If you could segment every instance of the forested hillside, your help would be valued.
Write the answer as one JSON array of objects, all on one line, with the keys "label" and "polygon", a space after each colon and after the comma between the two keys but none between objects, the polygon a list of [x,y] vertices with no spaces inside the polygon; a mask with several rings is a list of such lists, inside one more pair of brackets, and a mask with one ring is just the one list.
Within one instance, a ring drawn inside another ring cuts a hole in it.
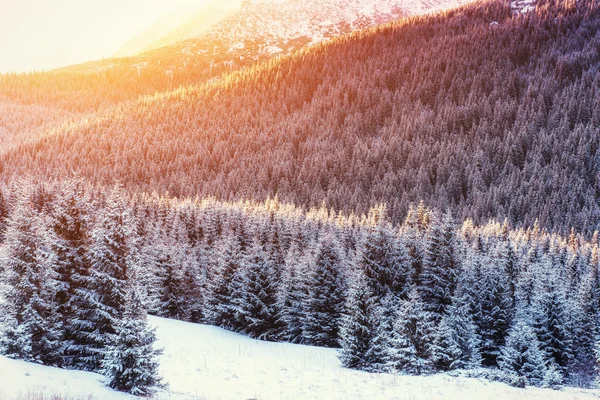
[{"label": "forested hillside", "polygon": [[19,184],[4,192],[6,200],[1,202],[4,241],[0,263],[0,283],[8,284],[0,310],[0,350],[8,356],[48,365],[102,372],[114,378],[116,370],[123,375],[112,387],[133,392],[126,374],[135,359],[147,381],[132,388],[140,390],[156,382],[152,333],[145,328],[144,309],[157,316],[219,326],[259,339],[341,348],[340,356],[343,366],[373,372],[396,372],[419,375],[461,369],[469,376],[486,377],[520,387],[527,385],[557,388],[562,385],[591,386],[597,374],[599,336],[600,286],[597,233],[590,242],[573,232],[567,239],[536,227],[516,230],[494,221],[479,227],[469,220],[460,225],[447,213],[443,214],[420,205],[412,208],[403,224],[390,225],[383,206],[372,209],[366,217],[346,216],[321,208],[306,212],[280,201],[224,203],[213,200],[182,201],[154,196],[129,197],[117,186],[109,192],[74,181],[40,185]]},{"label": "forested hillside", "polygon": [[532,226],[537,219],[541,226],[567,233],[571,227],[590,235],[600,222],[598,169],[598,149],[600,116],[599,37],[600,11],[597,1],[540,2],[534,11],[524,14],[514,13],[506,2],[481,3],[443,14],[409,19],[342,39],[230,75],[216,82],[156,94],[99,115],[2,156],[2,174],[5,179],[24,174],[59,177],[72,170],[94,181],[108,183],[117,177],[127,188],[182,196],[211,195],[223,200],[246,199],[264,200],[277,194],[280,199],[304,206],[326,205],[341,211],[363,213],[377,203],[387,203],[391,221],[402,221],[411,202],[423,201],[434,208],[451,210],[458,219],[470,217],[479,223],[491,218],[507,219],[518,226]]}]

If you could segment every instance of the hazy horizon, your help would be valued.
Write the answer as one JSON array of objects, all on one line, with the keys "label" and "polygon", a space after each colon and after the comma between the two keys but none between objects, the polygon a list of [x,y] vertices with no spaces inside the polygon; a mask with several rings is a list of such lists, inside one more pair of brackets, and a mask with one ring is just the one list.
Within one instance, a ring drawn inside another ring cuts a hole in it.
[{"label": "hazy horizon", "polygon": [[0,48],[2,52],[0,59],[0,73],[15,72],[27,72],[35,70],[48,70],[82,62],[110,57],[130,39],[153,24],[166,13],[179,8],[200,8],[208,0],[107,0],[100,2],[85,0],[57,0],[51,3],[44,0],[21,0],[17,2],[10,0],[0,0]]}]

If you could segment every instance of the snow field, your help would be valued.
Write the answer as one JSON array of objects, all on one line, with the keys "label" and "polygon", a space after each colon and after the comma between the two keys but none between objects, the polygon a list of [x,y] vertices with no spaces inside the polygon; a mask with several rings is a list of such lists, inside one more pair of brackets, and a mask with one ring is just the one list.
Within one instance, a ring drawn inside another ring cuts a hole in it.
[{"label": "snow field", "polygon": [[[168,390],[159,392],[155,397],[159,400],[201,400],[407,400],[459,399],[502,400],[580,400],[600,398],[600,391],[569,389],[558,391],[537,388],[517,389],[503,384],[465,378],[455,378],[445,374],[424,377],[402,376],[390,374],[371,374],[342,368],[337,357],[337,350],[290,344],[261,342],[215,327],[150,317],[150,323],[157,327],[158,347],[165,349],[161,361],[161,374],[169,384]],[[0,357],[0,400],[29,399],[28,394],[45,394],[43,400],[53,400],[52,395],[61,395],[60,400],[126,400],[135,397],[112,391],[104,385],[101,375],[77,371],[67,371]]]}]

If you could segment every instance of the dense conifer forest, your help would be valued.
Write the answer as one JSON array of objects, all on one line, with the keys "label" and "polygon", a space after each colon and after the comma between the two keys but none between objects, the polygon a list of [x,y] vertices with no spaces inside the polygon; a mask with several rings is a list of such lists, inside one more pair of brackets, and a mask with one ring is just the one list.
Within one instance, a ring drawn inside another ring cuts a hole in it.
[{"label": "dense conifer forest", "polygon": [[225,203],[214,200],[183,201],[155,196],[128,197],[118,185],[107,193],[78,180],[44,185],[19,184],[5,191],[2,204],[4,247],[0,275],[8,286],[3,312],[5,325],[1,348],[7,356],[55,366],[105,372],[118,389],[134,392],[148,386],[124,387],[113,374],[129,356],[149,369],[140,379],[154,384],[156,369],[152,331],[145,326],[145,310],[157,316],[218,326],[260,339],[341,348],[340,357],[345,366],[373,372],[429,373],[458,370],[519,386],[593,385],[597,372],[596,350],[599,343],[600,282],[597,233],[590,242],[573,232],[568,238],[549,233],[539,227],[512,230],[508,224],[493,221],[478,227],[469,219],[460,226],[450,214],[430,210],[422,204],[412,206],[404,223],[392,225],[387,218],[385,205],[374,208],[364,217],[345,216],[324,208],[305,211],[275,199],[262,203],[247,202]]},{"label": "dense conifer forest", "polygon": [[[481,3],[438,15],[408,19],[249,68],[204,85],[187,86],[140,99],[59,128],[52,133],[3,155],[1,172],[6,179],[34,171],[41,177],[57,177],[73,170],[99,183],[110,183],[116,177],[129,189],[167,193],[178,197],[211,195],[223,200],[252,199],[260,201],[276,195],[283,200],[310,207],[322,205],[347,212],[365,213],[374,204],[387,203],[390,219],[397,223],[405,217],[409,204],[422,200],[431,207],[451,210],[459,219],[472,218],[477,222],[504,217],[517,226],[531,226],[537,219],[542,226],[567,234],[572,226],[590,236],[600,222],[598,175],[598,129],[600,113],[598,106],[598,5],[595,1],[540,2],[534,12],[515,14],[505,2]],[[128,97],[128,85],[110,91],[116,96]],[[79,92],[66,103],[81,104]]]}]

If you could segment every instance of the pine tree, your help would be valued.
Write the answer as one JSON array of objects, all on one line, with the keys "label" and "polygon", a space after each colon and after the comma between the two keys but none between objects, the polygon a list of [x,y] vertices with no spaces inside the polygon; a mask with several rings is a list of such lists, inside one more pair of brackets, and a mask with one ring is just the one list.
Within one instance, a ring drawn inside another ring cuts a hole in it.
[{"label": "pine tree", "polygon": [[405,294],[410,283],[411,277],[410,262],[405,247],[400,245],[400,243],[393,233],[390,228],[385,225],[385,221],[383,220],[377,223],[367,234],[360,247],[357,259],[358,266],[363,272],[366,278],[370,288],[374,295],[380,298],[389,293],[399,296]]},{"label": "pine tree", "polygon": [[433,371],[432,347],[435,330],[435,320],[432,312],[426,311],[425,306],[417,290],[413,289],[410,293],[407,300],[402,301],[394,328],[394,333],[391,339],[391,360],[396,369],[409,374],[424,374]]},{"label": "pine tree", "polygon": [[329,347],[336,347],[338,343],[339,324],[344,305],[345,284],[343,274],[344,256],[333,238],[327,237],[322,242],[315,258],[308,284],[309,291],[308,296],[305,300],[305,309],[306,317],[303,332],[303,342],[307,344]]},{"label": "pine tree", "polygon": [[521,319],[517,319],[514,325],[511,329],[507,338],[506,343],[501,352],[498,363],[500,368],[508,372],[512,372],[525,378],[528,384],[535,386],[541,386],[547,373],[543,352],[540,348],[539,342],[533,329]]},{"label": "pine tree", "polygon": [[419,289],[427,310],[433,312],[435,318],[439,321],[451,302],[452,297],[457,284],[458,266],[455,251],[455,228],[453,219],[449,212],[440,217],[436,216],[433,220],[427,233],[425,253],[423,264],[423,272]]},{"label": "pine tree", "polygon": [[430,213],[421,201],[416,210],[411,203],[402,231],[403,240],[407,250],[407,254],[410,265],[410,270],[412,274],[411,281],[416,287],[420,287],[421,283],[421,278],[423,270],[423,258],[424,250],[422,244],[425,233],[430,223],[431,217]]},{"label": "pine tree", "polygon": [[456,368],[457,363],[462,359],[462,352],[456,340],[454,331],[452,326],[451,326],[447,316],[444,316],[440,321],[435,330],[433,337],[433,341],[431,345],[431,358],[436,370],[447,371]]},{"label": "pine tree", "polygon": [[175,297],[175,291],[170,292],[172,295],[169,306],[169,315],[178,315],[174,318],[187,321],[191,321],[193,315],[198,319],[200,311],[199,304],[201,296],[197,261],[193,246],[190,240],[190,235],[186,226],[184,210],[177,210],[174,214],[170,228],[169,237],[167,242],[170,248],[173,263],[176,269],[174,275],[181,285]]},{"label": "pine tree", "polygon": [[581,291],[575,303],[572,298],[567,304],[567,315],[569,315],[570,325],[569,330],[573,338],[572,343],[573,356],[569,368],[568,374],[570,383],[582,387],[588,387],[593,385],[597,374],[596,367],[596,360],[594,354],[597,339],[600,335],[599,323],[598,300],[598,292],[600,288],[598,277],[597,261],[593,255],[590,264],[590,271],[588,275],[584,280]]},{"label": "pine tree", "polygon": [[452,303],[448,309],[448,315],[444,318],[450,329],[452,336],[452,340],[460,350],[460,356],[450,364],[450,369],[459,368],[467,369],[480,367],[481,363],[481,355],[480,350],[481,344],[481,340],[477,332],[477,327],[473,321],[473,315],[469,301],[462,296],[456,296],[452,299]]},{"label": "pine tree", "polygon": [[400,299],[391,294],[389,294],[379,300],[374,306],[371,318],[373,327],[369,346],[364,356],[364,360],[366,367],[363,369],[370,372],[390,372],[394,370],[394,366],[391,348],[391,340],[394,334],[394,326],[397,319],[397,310],[399,307]]},{"label": "pine tree", "polygon": [[96,349],[97,357],[91,366],[94,371],[100,369],[102,361],[104,348],[116,332],[116,327],[122,317],[127,299],[127,284],[129,269],[137,268],[138,258],[137,247],[138,241],[135,228],[135,223],[122,195],[120,187],[115,186],[106,200],[104,206],[99,212],[99,216],[91,235],[91,241],[88,255],[92,268],[86,287],[90,288],[95,295],[89,300],[93,302],[94,311],[90,316],[87,328],[88,334],[88,347]]},{"label": "pine tree", "polygon": [[280,311],[280,321],[284,330],[281,339],[293,343],[300,343],[302,339],[303,329],[305,318],[303,307],[303,300],[307,298],[308,294],[307,280],[308,276],[307,267],[308,257],[301,252],[297,243],[293,243],[289,251],[285,261],[281,284],[278,290],[278,307]]},{"label": "pine tree", "polygon": [[140,298],[149,314],[158,315],[161,313],[160,304],[160,298],[161,276],[159,268],[162,255],[165,248],[162,244],[164,238],[163,234],[164,226],[158,220],[152,219],[144,223],[147,225],[145,234],[140,238],[141,242],[139,250],[138,281],[140,290]]},{"label": "pine tree", "polygon": [[128,301],[123,317],[116,326],[116,333],[106,352],[102,365],[102,372],[107,378],[109,387],[138,396],[147,396],[152,394],[156,388],[161,387],[162,383],[158,373],[158,362],[157,358],[163,350],[156,350],[154,346],[156,339],[155,331],[149,327],[141,303],[133,288],[132,288],[128,297]]},{"label": "pine tree", "polygon": [[373,311],[374,307],[374,296],[367,285],[366,278],[361,271],[357,271],[353,279],[346,304],[346,309],[341,319],[339,335],[341,348],[340,357],[343,366],[347,368],[364,369],[370,364],[366,359],[366,354],[372,343],[374,331]]},{"label": "pine tree", "polygon": [[0,346],[5,354],[11,357],[52,365],[60,365],[62,330],[54,302],[57,286],[54,260],[51,253],[52,239],[51,230],[43,216],[34,211],[26,195],[22,193],[22,197],[7,222],[5,245],[0,263],[6,272],[9,289],[5,296],[5,301],[0,305],[8,323],[0,340]]},{"label": "pine tree", "polygon": [[243,301],[240,305],[239,311],[244,322],[243,333],[255,338],[269,340],[275,340],[280,332],[276,293],[278,282],[274,279],[275,273],[272,263],[258,239],[255,239],[249,251],[245,264],[244,286],[245,290]]},{"label": "pine tree", "polygon": [[52,210],[55,234],[57,239],[53,251],[56,257],[58,288],[56,295],[58,311],[61,316],[64,329],[64,342],[63,363],[67,367],[92,371],[96,368],[99,356],[99,351],[95,346],[93,334],[94,325],[93,320],[97,310],[93,301],[95,295],[94,290],[90,286],[91,264],[88,256],[89,252],[91,218],[90,211],[92,201],[82,181],[77,178],[68,182],[61,187]]},{"label": "pine tree", "polygon": [[5,232],[7,224],[7,221],[9,217],[9,208],[3,192],[4,191],[0,190],[0,242],[3,242],[5,237]]},{"label": "pine tree", "polygon": [[183,300],[185,307],[184,315],[185,320],[194,323],[199,323],[204,321],[204,296],[205,272],[202,268],[199,258],[206,256],[203,254],[198,254],[204,251],[197,247],[188,249],[184,256],[183,286],[184,286]]},{"label": "pine tree", "polygon": [[535,294],[531,310],[533,315],[533,326],[542,350],[545,352],[546,357],[551,363],[557,367],[558,371],[564,376],[568,373],[568,369],[574,357],[573,334],[570,329],[570,320],[571,316],[563,290],[557,284],[553,284],[549,287],[545,288],[539,293]]},{"label": "pine tree", "polygon": [[514,305],[515,299],[516,283],[518,280],[518,260],[512,245],[508,239],[509,238],[504,238],[498,243],[495,261],[498,268],[502,270],[507,277],[508,289],[508,293],[511,303],[512,308]]},{"label": "pine tree", "polygon": [[234,307],[233,290],[233,282],[234,278],[239,272],[243,260],[245,256],[238,237],[232,234],[222,237],[216,246],[216,262],[212,271],[210,271],[207,283],[207,291],[205,300],[206,314],[206,318],[208,322],[217,326],[230,329],[237,326],[235,319],[236,307]]},{"label": "pine tree", "polygon": [[185,316],[184,292],[182,271],[178,262],[179,256],[176,254],[179,250],[174,247],[163,244],[162,251],[157,261],[157,272],[159,281],[158,306],[158,315],[167,318],[183,320]]},{"label": "pine tree", "polygon": [[498,357],[507,335],[509,329],[512,311],[511,306],[511,301],[507,279],[503,270],[497,268],[493,269],[489,268],[491,261],[483,261],[489,266],[484,271],[484,276],[480,286],[476,289],[479,291],[478,302],[478,306],[475,313],[474,318],[480,340],[480,349],[482,357],[482,362],[484,366],[496,366]]},{"label": "pine tree", "polygon": [[172,213],[168,218],[168,230],[159,238],[159,242],[154,244],[157,248],[157,257],[155,266],[157,275],[157,282],[159,286],[157,295],[158,299],[157,310],[157,314],[163,317],[181,320],[185,320],[186,314],[184,275],[186,264],[190,260],[187,258],[189,247],[187,241],[187,235],[185,234],[183,224],[177,213]]}]

